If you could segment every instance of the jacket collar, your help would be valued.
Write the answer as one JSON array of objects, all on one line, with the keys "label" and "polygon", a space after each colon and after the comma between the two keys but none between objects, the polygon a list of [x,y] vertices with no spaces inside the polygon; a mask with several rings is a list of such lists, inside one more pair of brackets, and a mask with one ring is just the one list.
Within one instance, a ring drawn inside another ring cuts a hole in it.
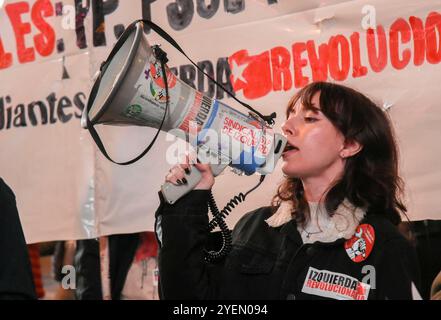
[{"label": "jacket collar", "polygon": [[[330,219],[330,223],[334,226],[323,233],[315,235],[311,238],[312,242],[316,241],[323,242],[333,242],[341,238],[350,239],[353,235],[357,226],[358,226],[361,220],[365,217],[366,213],[365,209],[356,207],[352,203],[345,199],[336,210],[334,214]],[[280,205],[277,210],[272,216],[265,220],[268,225],[275,228],[282,226],[293,220],[292,211],[293,213],[293,205],[291,201],[283,201]]]}]

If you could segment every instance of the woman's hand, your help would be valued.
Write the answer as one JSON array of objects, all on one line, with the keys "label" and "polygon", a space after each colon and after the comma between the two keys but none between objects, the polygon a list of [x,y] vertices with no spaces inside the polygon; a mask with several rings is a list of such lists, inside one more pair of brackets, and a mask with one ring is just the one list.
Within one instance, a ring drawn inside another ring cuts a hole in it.
[{"label": "woman's hand", "polygon": [[[185,176],[191,173],[192,168],[189,162],[189,158],[187,155],[184,160],[184,163],[178,164],[172,167],[166,177],[165,180],[172,183],[176,185],[180,185],[188,183]],[[194,188],[194,190],[207,190],[211,189],[214,184],[215,180],[209,164],[193,163],[195,167],[199,170],[202,176],[200,181]]]}]

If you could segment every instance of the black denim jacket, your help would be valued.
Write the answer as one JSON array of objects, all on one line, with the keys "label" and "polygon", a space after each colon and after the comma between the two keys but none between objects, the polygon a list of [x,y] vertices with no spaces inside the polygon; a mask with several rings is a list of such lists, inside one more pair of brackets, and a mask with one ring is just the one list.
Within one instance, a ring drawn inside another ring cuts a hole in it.
[{"label": "black denim jacket", "polygon": [[380,215],[368,214],[359,225],[370,225],[376,234],[371,251],[361,262],[353,262],[345,247],[346,239],[339,239],[331,243],[316,242],[304,245],[294,219],[276,228],[268,226],[265,221],[273,212],[270,207],[260,208],[243,216],[233,229],[233,249],[223,261],[213,264],[204,261],[204,249],[211,238],[207,230],[208,220],[208,202],[209,192],[204,190],[194,190],[173,205],[162,202],[156,213],[156,232],[160,246],[159,257],[160,287],[160,295],[162,299],[335,299],[407,299],[418,298],[419,274],[417,259],[414,250],[394,225]]}]

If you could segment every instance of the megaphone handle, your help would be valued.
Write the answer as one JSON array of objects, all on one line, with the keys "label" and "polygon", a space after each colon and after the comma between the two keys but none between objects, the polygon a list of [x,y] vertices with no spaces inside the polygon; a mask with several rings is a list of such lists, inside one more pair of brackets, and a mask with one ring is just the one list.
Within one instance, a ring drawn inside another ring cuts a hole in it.
[{"label": "megaphone handle", "polygon": [[[180,185],[175,185],[169,182],[164,183],[161,187],[161,191],[164,198],[169,204],[173,204],[183,196],[192,190],[199,182],[202,176],[199,170],[195,166],[191,166],[191,171],[186,177],[187,183]],[[225,168],[229,164],[210,164],[214,176],[219,175]]]}]

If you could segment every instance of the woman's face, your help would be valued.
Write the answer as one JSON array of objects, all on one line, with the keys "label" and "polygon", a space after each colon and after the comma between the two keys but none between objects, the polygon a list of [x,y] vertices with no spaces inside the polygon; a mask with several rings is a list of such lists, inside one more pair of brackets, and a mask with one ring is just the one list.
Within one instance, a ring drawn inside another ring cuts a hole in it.
[{"label": "woman's face", "polygon": [[343,172],[344,164],[344,160],[340,157],[340,153],[344,146],[344,137],[341,133],[320,110],[320,106],[319,101],[320,93],[316,93],[311,100],[314,109],[307,109],[301,103],[300,99],[292,109],[286,121],[282,126],[282,130],[288,141],[288,145],[298,148],[291,149],[288,147],[282,155],[283,161],[282,170],[284,174],[291,178],[299,178],[303,179],[313,177],[320,177],[335,178]]}]

